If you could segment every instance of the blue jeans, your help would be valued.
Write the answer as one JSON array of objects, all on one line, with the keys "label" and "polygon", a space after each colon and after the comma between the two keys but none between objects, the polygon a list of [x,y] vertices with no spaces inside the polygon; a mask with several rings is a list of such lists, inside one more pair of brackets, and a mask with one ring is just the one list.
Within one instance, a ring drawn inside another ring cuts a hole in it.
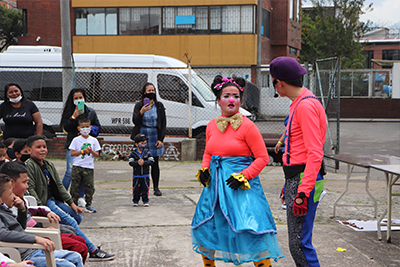
[{"label": "blue jeans", "polygon": [[[69,148],[67,151],[66,158],[66,171],[64,176],[62,182],[67,192],[71,182],[71,177],[73,162],[73,158],[75,158],[71,156],[71,152]],[[84,188],[82,184],[79,195],[79,198],[83,198],[84,196]]]},{"label": "blue jeans", "polygon": [[[85,240],[89,252],[92,252],[96,250],[96,248],[85,235],[80,229],[76,219],[71,216],[73,214],[75,217],[79,217],[80,218],[79,223],[81,222],[82,218],[82,214],[76,215],[74,211],[67,205],[57,200],[51,199],[49,199],[46,204],[50,209],[50,210],[58,215],[61,219],[60,223],[72,226],[76,231],[77,235],[81,237]],[[71,212],[72,211],[72,213],[65,210],[68,208]]]},{"label": "blue jeans", "polygon": [[[83,267],[82,256],[78,253],[73,251],[61,250],[55,250],[54,253],[57,267]],[[27,260],[31,260],[33,261],[35,266],[38,267],[46,267],[46,259],[45,254],[43,250],[37,249],[39,250],[35,250]]]}]

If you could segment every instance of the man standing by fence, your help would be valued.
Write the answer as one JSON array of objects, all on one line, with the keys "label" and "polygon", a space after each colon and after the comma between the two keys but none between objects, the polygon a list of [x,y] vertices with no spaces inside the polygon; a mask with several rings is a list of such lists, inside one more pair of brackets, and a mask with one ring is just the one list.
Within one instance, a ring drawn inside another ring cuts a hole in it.
[{"label": "man standing by fence", "polygon": [[303,86],[302,77],[307,71],[294,59],[287,57],[278,57],[270,63],[270,72],[274,86],[281,97],[287,97],[293,102],[290,106],[289,118],[287,126],[287,137],[285,141],[285,151],[283,157],[283,167],[285,175],[285,196],[287,207],[287,221],[290,252],[297,266],[320,266],[315,249],[312,245],[312,232],[315,215],[324,182],[321,169],[323,157],[323,147],[327,130],[325,109],[313,93]]}]

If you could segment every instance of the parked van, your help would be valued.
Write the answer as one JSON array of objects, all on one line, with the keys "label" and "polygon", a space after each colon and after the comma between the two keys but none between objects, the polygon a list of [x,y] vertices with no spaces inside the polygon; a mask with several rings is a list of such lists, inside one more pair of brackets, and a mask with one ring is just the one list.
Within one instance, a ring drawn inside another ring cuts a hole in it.
[{"label": "parked van", "polygon": [[[163,103],[166,109],[167,123],[167,135],[174,135],[187,136],[188,126],[188,70],[186,64],[176,59],[170,57],[155,55],[107,54],[85,54],[77,53],[72,55],[75,68],[75,87],[84,88],[87,94],[86,104],[96,110],[102,127],[101,133],[116,133],[129,134],[132,128],[132,114],[135,102],[140,99],[140,92],[145,82],[150,82],[156,85],[157,99]],[[58,131],[63,107],[62,96],[62,56],[60,47],[40,46],[10,46],[4,53],[0,53],[0,98],[4,97],[4,86],[8,83],[17,83],[21,86],[25,96],[32,100],[38,107],[42,116],[46,135],[51,135]],[[192,70],[192,128],[193,136],[204,134],[207,123],[212,119],[220,115],[219,107],[215,103],[215,97],[210,88],[196,73]],[[241,108],[242,114],[251,117],[250,113]]]}]

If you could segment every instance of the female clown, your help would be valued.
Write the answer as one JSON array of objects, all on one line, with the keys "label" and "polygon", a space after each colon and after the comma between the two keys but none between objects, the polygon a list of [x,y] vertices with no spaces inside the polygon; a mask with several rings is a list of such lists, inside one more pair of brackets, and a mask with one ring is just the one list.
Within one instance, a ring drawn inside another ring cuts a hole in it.
[{"label": "female clown", "polygon": [[[198,253],[202,254],[204,266],[215,266],[215,260],[220,260],[238,265],[244,262],[254,262],[255,266],[267,267],[271,265],[270,259],[278,260],[279,258],[284,257],[276,237],[276,227],[266,198],[259,180],[258,175],[268,163],[269,157],[262,137],[256,125],[239,112],[240,102],[246,82],[241,78],[224,78],[216,76],[212,85],[212,89],[215,95],[222,114],[208,123],[206,131],[206,146],[201,169],[198,172],[196,176],[203,185],[204,189],[198,202],[191,226],[193,249]],[[250,159],[253,153],[255,160]]]}]

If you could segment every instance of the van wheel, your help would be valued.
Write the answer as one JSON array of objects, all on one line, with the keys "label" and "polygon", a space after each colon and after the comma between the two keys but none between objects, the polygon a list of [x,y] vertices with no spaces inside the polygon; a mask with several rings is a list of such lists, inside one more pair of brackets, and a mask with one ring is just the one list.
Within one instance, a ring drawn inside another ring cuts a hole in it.
[{"label": "van wheel", "polygon": [[197,139],[206,139],[206,134],[205,129],[206,131],[205,126],[204,128],[198,129],[195,130],[194,138],[195,137]]},{"label": "van wheel", "polygon": [[52,138],[57,136],[56,135],[53,131],[48,129],[47,127],[43,127],[43,136],[45,136],[47,140],[48,139],[54,139]]}]

